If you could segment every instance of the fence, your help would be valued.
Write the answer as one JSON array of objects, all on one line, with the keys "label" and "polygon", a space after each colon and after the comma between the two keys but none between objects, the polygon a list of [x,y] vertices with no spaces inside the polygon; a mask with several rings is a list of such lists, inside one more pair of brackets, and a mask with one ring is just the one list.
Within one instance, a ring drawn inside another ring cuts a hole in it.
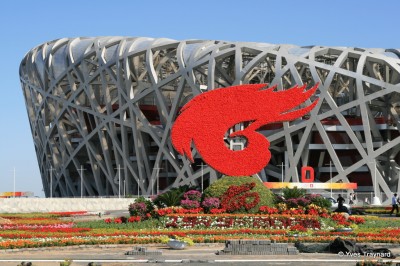
[{"label": "fence", "polygon": [[[356,197],[356,200],[354,201],[354,205],[359,206],[371,205],[373,203],[373,199],[375,196],[374,192],[357,192],[355,193]],[[346,191],[343,192],[338,192],[332,193],[332,197],[335,199],[339,198],[338,197],[340,193],[344,199],[345,198],[347,204],[349,203],[349,199],[350,193]],[[380,193],[376,195],[380,200],[380,202],[384,205],[390,205],[390,200],[385,193]],[[325,197],[331,197],[331,193],[330,192],[327,192],[323,193],[319,193]]]}]

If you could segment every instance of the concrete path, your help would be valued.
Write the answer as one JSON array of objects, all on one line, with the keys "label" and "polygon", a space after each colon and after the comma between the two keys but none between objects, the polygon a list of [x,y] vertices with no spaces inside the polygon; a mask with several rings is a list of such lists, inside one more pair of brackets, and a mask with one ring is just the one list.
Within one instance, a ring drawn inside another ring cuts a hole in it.
[{"label": "concrete path", "polygon": [[[146,245],[148,250],[162,250],[162,256],[137,256],[125,255],[125,252],[132,250],[134,245],[113,245],[91,246],[57,247],[0,251],[0,266],[16,266],[23,261],[27,262],[31,262],[36,266],[58,266],[63,260],[70,259],[74,262],[70,266],[87,265],[91,262],[97,263],[97,265],[106,266],[136,265],[146,263],[146,265],[158,265],[161,263],[171,265],[179,265],[186,264],[203,266],[210,263],[217,265],[250,265],[254,266],[263,265],[294,265],[298,266],[315,265],[326,265],[330,266],[347,265],[355,266],[356,262],[365,259],[372,260],[375,258],[359,256],[355,254],[350,255],[340,254],[313,253],[313,254],[302,253],[298,255],[272,255],[268,256],[248,255],[215,255],[216,252],[223,249],[224,244],[213,244],[192,246],[184,250],[172,250],[163,245]],[[390,246],[389,249],[395,254],[399,256],[394,260],[392,265],[400,265],[400,246]]]}]

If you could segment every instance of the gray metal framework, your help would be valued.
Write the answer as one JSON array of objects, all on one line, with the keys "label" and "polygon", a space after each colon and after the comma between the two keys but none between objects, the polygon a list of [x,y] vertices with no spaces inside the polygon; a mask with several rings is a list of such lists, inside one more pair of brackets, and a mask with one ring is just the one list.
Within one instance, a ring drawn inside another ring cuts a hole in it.
[{"label": "gray metal framework", "polygon": [[[196,163],[192,164],[178,155],[171,145],[170,134],[171,127],[182,106],[194,96],[209,90],[238,84],[257,83],[277,84],[280,91],[305,82],[310,87],[317,82],[321,83],[317,95],[320,99],[318,105],[308,116],[295,121],[265,126],[261,131],[271,141],[272,162],[258,175],[263,181],[280,181],[284,170],[284,181],[299,181],[300,166],[310,165],[315,168],[317,179],[322,182],[358,182],[360,191],[372,191],[385,194],[383,201],[399,188],[400,164],[400,74],[400,49],[365,49],[361,48],[281,45],[256,43],[195,40],[178,41],[167,39],[111,37],[61,39],[43,44],[31,50],[21,62],[20,76],[45,193],[56,197],[79,196],[82,188],[83,196],[101,196],[127,194],[151,195],[174,186],[189,184],[201,186],[202,179],[205,186],[221,175],[202,163],[201,157],[195,152]],[[232,149],[244,148],[245,143],[241,139],[226,139]],[[330,172],[329,162],[333,164],[331,181]],[[231,130],[237,130],[242,124]]]}]

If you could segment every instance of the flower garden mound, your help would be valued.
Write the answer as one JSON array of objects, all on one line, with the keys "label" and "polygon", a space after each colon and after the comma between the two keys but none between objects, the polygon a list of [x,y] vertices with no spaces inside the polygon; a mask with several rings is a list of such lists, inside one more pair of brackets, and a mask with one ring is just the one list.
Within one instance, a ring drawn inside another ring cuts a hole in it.
[{"label": "flower garden mound", "polygon": [[[258,193],[259,198],[256,205],[245,212],[248,213],[255,213],[259,211],[260,206],[272,206],[274,197],[272,193],[269,189],[265,187],[263,183],[256,178],[251,176],[242,176],[238,177],[228,176],[224,176],[223,178],[219,179],[209,186],[204,192],[204,197],[214,197],[219,198],[222,202],[224,195],[229,197],[232,204],[239,202],[243,196],[243,192],[248,193]],[[241,191],[241,188],[231,190],[231,195],[226,195],[226,193],[231,186],[244,186],[253,183],[256,185],[248,191]],[[234,194],[237,189],[238,194]]]}]

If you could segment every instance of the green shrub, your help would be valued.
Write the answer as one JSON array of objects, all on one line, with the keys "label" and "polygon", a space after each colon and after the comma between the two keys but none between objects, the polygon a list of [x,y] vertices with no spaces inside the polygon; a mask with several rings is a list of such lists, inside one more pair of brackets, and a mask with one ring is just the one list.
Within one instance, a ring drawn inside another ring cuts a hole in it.
[{"label": "green shrub", "polygon": [[155,205],[159,207],[160,208],[176,206],[180,206],[181,201],[184,197],[184,193],[189,190],[190,190],[190,186],[186,185],[185,186],[181,186],[176,188],[173,188],[168,191],[157,196],[157,198],[153,201]]},{"label": "green shrub", "polygon": [[328,209],[332,206],[332,202],[329,200],[320,195],[307,195],[306,198],[310,200],[312,204],[314,204],[322,208]]},{"label": "green shrub", "polygon": [[286,200],[288,199],[297,198],[301,198],[305,196],[306,192],[306,190],[297,188],[298,187],[291,188],[285,187],[287,188],[283,188],[283,196]]},{"label": "green shrub", "polygon": [[254,188],[248,192],[257,192],[260,198],[260,202],[253,208],[248,211],[250,213],[254,213],[258,212],[260,206],[273,206],[273,198],[274,198],[272,193],[260,180],[255,177],[251,176],[241,176],[237,177],[231,176],[225,176],[212,183],[204,192],[203,198],[215,197],[220,199],[230,186],[235,185],[237,186],[254,182],[256,184]]}]

